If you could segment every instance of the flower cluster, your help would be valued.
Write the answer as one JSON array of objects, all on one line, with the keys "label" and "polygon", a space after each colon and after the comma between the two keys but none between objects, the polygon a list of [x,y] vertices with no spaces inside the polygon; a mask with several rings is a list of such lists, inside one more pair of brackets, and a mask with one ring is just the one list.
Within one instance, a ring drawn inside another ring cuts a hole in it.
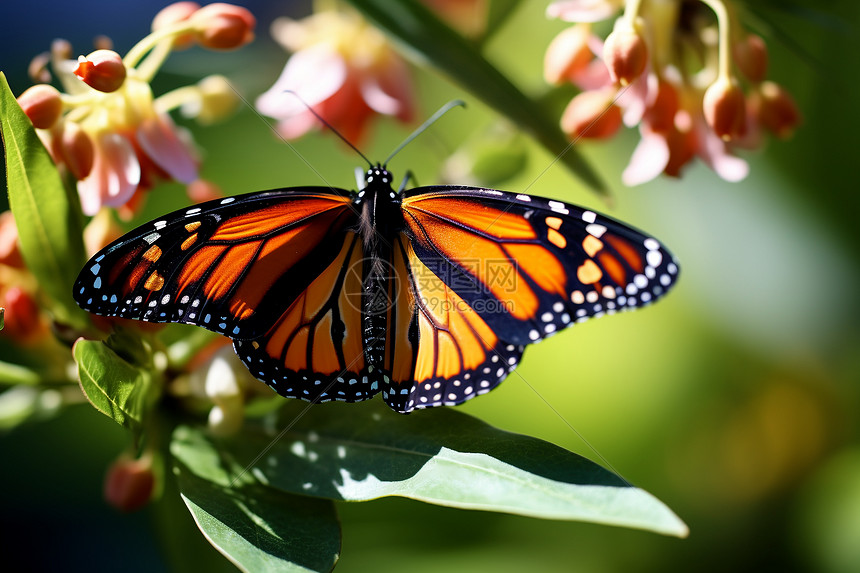
[{"label": "flower cluster", "polygon": [[276,41],[292,53],[282,73],[272,87],[257,99],[256,106],[260,113],[278,120],[277,130],[284,139],[298,138],[318,126],[319,122],[314,113],[323,118],[350,142],[358,144],[366,132],[369,120],[376,114],[389,115],[407,123],[413,116],[414,100],[408,67],[380,32],[355,12],[344,9],[322,10],[300,21],[280,17],[273,23],[272,34]]},{"label": "flower cluster", "polygon": [[[572,99],[561,119],[562,129],[572,138],[609,138],[624,124],[639,127],[641,140],[621,178],[628,185],[641,184],[663,173],[675,177],[694,157],[699,157],[722,178],[732,182],[743,179],[749,170],[746,162],[733,154],[734,148],[760,146],[762,129],[781,137],[789,136],[801,119],[791,96],[778,84],[766,80],[767,50],[762,38],[741,30],[734,5],[728,0],[703,0],[699,2],[622,0],[565,0],[550,4],[547,15],[577,24],[559,33],[547,50],[544,70],[547,81],[554,84],[570,82],[584,90]],[[615,20],[612,30],[603,41],[593,31],[593,23],[610,18],[623,7],[623,14]]]},{"label": "flower cluster", "polygon": [[30,72],[41,81],[49,81],[48,63],[62,86],[63,93],[45,82],[29,88],[18,99],[55,161],[76,180],[83,213],[94,216],[102,206],[122,208],[122,214],[132,214],[144,195],[138,191],[150,189],[157,181],[173,180],[188,184],[198,181],[198,160],[189,134],[175,125],[167,111],[177,108],[203,122],[213,121],[231,112],[238,98],[222,76],[211,76],[195,86],[184,87],[155,98],[149,84],[167,56],[173,51],[194,43],[212,50],[229,50],[241,47],[253,39],[254,17],[246,9],[219,2],[202,7],[193,2],[178,2],[163,9],[153,20],[152,32],[138,43],[123,57],[111,49],[109,40],[101,39],[103,45],[88,55],[73,59],[71,46],[63,40],[55,41],[50,53],[35,59]]}]

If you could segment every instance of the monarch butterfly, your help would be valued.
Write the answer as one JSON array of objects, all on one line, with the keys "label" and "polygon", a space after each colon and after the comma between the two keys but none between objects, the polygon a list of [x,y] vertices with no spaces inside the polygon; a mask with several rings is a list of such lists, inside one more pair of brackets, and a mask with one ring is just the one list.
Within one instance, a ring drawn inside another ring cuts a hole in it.
[{"label": "monarch butterfly", "polygon": [[293,187],[233,196],[181,209],[131,231],[96,254],[82,270],[74,286],[74,298],[81,307],[95,314],[157,322],[194,324],[232,338],[235,351],[253,374],[283,396],[317,402],[366,400],[381,392],[386,403],[397,412],[461,403],[496,387],[518,364],[526,347],[576,322],[649,304],[667,292],[677,279],[678,267],[673,256],[655,239],[613,219],[567,203],[492,189],[454,186],[431,186],[395,191],[386,164],[370,165],[360,192],[326,187]]}]

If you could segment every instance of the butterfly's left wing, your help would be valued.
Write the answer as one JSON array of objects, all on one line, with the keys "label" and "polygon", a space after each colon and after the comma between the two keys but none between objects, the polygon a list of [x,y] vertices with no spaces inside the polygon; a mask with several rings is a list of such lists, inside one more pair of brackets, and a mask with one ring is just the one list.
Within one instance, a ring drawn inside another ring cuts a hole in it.
[{"label": "butterfly's left wing", "polygon": [[324,188],[306,187],[259,192],[207,202],[171,213],[135,229],[103,249],[89,261],[76,280],[73,295],[80,307],[96,314],[156,322],[173,322],[194,324],[236,339],[250,339],[265,334],[275,319],[341,251],[345,230],[354,225],[356,217],[349,192]]},{"label": "butterfly's left wing", "polygon": [[127,234],[95,255],[82,271],[74,287],[74,298],[83,308],[97,314],[157,322],[181,322],[200,326],[233,338],[235,350],[251,372],[283,396],[314,400],[364,400],[379,391],[365,364],[362,343],[360,299],[363,249],[356,233],[357,217],[350,192],[310,186],[261,192],[212,201],[168,214]]}]

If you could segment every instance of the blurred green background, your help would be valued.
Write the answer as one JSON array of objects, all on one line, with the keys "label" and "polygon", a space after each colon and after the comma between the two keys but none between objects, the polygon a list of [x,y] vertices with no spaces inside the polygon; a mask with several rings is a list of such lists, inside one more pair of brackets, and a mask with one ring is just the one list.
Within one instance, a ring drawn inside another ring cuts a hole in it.
[{"label": "blurred green background", "polygon": [[[860,42],[856,1],[756,3],[759,18],[747,22],[768,39],[771,78],[789,88],[805,118],[791,141],[772,140],[762,149],[741,154],[751,163],[751,175],[740,184],[725,183],[699,163],[685,170],[683,180],[660,179],[638,188],[622,188],[619,177],[639,136],[632,129],[611,141],[580,146],[613,190],[611,208],[556,165],[544,172],[553,158],[529,142],[527,167],[502,187],[588,205],[653,233],[669,246],[681,261],[682,279],[670,297],[642,311],[586,323],[527,350],[521,366],[494,392],[460,408],[498,427],[546,439],[601,463],[666,502],[691,528],[688,540],[617,528],[448,509],[400,499],[340,505],[344,545],[337,571],[735,571],[860,571],[860,444],[856,419],[860,410],[860,255],[858,165]],[[126,432],[85,404],[67,410],[57,418],[0,433],[0,568],[10,571],[89,570],[167,571],[183,560],[188,567],[233,567],[207,546],[174,498],[175,519],[187,521],[188,536],[161,540],[153,511],[124,516],[107,507],[100,496],[105,468],[127,444]],[[332,137],[313,135],[286,147],[252,111],[244,109],[230,121],[211,127],[190,126],[204,155],[202,174],[231,194],[276,187],[321,183],[306,161],[333,185],[352,188],[358,158]],[[65,37],[83,54],[96,34],[110,35],[121,53],[148,32],[151,17],[165,2],[110,3],[33,0],[1,7],[0,64],[16,95],[30,85],[25,66],[56,37]],[[287,57],[267,36],[273,16],[306,13],[306,3],[242,1],[259,17],[257,42],[231,55],[190,51],[173,55],[155,83],[156,94],[215,72],[225,74],[251,100],[271,85]],[[389,164],[396,177],[411,168],[420,184],[438,183],[442,163],[462,142],[496,122],[496,114],[433,70],[414,68],[421,120],[450,98],[465,98],[470,107],[452,112]],[[530,95],[543,92],[542,52],[564,23],[544,19],[545,1],[525,1],[486,47],[486,55]],[[383,158],[412,129],[382,118],[362,148],[370,158]],[[154,190],[141,220],[184,205],[188,199],[176,185]],[[15,360],[14,350],[3,342],[0,359]]]}]

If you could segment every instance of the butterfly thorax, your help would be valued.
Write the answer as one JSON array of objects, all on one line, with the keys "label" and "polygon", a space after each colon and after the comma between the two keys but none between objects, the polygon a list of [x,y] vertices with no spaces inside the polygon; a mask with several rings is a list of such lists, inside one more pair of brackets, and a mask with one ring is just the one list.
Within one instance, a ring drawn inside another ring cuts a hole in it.
[{"label": "butterfly thorax", "polygon": [[365,355],[368,365],[379,368],[382,364],[385,350],[388,316],[392,303],[392,287],[393,275],[390,268],[391,248],[395,237],[403,228],[403,217],[400,205],[400,196],[391,188],[392,175],[384,168],[376,165],[365,173],[366,187],[357,195],[355,204],[361,209],[359,231],[364,248],[362,291],[362,321]]}]

